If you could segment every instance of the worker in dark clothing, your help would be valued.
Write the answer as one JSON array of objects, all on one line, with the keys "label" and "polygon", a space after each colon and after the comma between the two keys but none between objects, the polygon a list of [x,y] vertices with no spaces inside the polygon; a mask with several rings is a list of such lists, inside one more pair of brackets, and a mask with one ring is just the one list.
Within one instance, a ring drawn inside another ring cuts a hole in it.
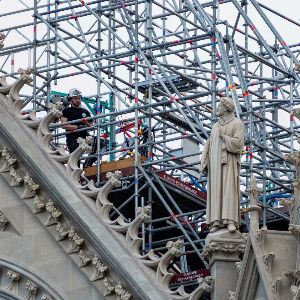
[{"label": "worker in dark clothing", "polygon": [[71,104],[71,106],[63,110],[61,120],[62,123],[70,121],[79,120],[81,119],[81,121],[75,124],[67,124],[62,127],[67,131],[66,140],[67,146],[70,153],[74,152],[78,147],[79,145],[77,141],[79,137],[86,139],[88,135],[87,130],[76,132],[74,132],[75,130],[86,127],[89,127],[93,125],[93,123],[86,120],[90,115],[89,111],[81,107],[81,99],[82,95],[80,91],[74,88],[70,90],[68,95],[68,99]]}]

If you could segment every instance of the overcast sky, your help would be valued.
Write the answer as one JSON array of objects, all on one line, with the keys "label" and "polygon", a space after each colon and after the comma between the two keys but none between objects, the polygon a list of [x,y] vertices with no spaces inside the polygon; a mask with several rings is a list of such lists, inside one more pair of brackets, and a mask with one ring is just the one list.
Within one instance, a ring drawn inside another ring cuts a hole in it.
[{"label": "overcast sky", "polygon": [[[279,12],[300,23],[300,0],[260,0],[260,3],[267,5]],[[287,44],[300,43],[300,28],[280,18],[271,13],[265,12],[272,21],[272,22],[283,37]],[[32,21],[32,17],[30,13],[20,14],[17,18],[12,16],[6,17],[0,17],[0,28],[6,28],[8,27],[26,23]],[[32,6],[33,0],[22,0],[23,4],[16,0],[0,0],[1,10],[0,15],[6,12],[25,8],[25,5]],[[249,9],[249,14],[256,26],[264,36],[267,41],[272,45],[274,42],[274,38],[268,29],[264,24],[258,14],[253,14],[253,10]],[[220,15],[221,19],[226,19],[233,24],[235,20],[237,13],[236,9],[234,9],[232,3],[221,5]],[[24,43],[27,40],[18,33],[15,32],[10,34],[5,42],[6,46],[8,46],[20,42]],[[15,57],[16,65],[16,70],[20,67],[27,67],[28,63],[27,54],[20,59],[19,57]],[[62,81],[64,85],[57,88],[67,90],[73,87],[75,79]],[[88,83],[82,87],[84,94],[88,95],[95,93],[95,88],[91,89],[91,85]],[[24,29],[22,29],[22,33],[31,40],[32,38],[32,28]],[[207,0],[199,0],[201,4],[207,2]],[[48,0],[42,0],[41,3],[46,4]],[[51,1],[52,4],[55,1]]]}]

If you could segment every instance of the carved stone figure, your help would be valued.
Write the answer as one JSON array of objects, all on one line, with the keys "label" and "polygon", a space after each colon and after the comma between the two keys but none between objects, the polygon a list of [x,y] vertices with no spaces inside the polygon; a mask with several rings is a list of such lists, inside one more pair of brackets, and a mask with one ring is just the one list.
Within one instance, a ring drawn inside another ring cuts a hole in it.
[{"label": "carved stone figure", "polygon": [[207,197],[206,222],[210,227],[212,233],[226,226],[230,232],[235,232],[240,224],[240,188],[239,184],[240,166],[240,153],[243,149],[244,145],[244,130],[243,123],[234,116],[234,104],[232,99],[225,97],[221,97],[217,110],[217,114],[219,118],[218,122],[214,124],[209,138],[204,148],[201,164],[201,172],[207,172],[208,193]]}]

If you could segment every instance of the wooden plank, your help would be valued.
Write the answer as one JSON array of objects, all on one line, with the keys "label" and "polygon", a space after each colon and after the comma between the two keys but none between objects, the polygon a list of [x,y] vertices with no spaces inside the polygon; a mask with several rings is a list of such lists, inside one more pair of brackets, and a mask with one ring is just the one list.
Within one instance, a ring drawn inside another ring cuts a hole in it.
[{"label": "wooden plank", "polygon": [[[101,167],[101,173],[112,172],[118,170],[126,169],[127,168],[134,167],[134,157],[130,157],[132,158],[125,158],[117,161],[109,162],[102,162]],[[97,169],[97,167],[96,166],[92,166],[84,169],[85,175],[87,177],[96,175]],[[139,161],[140,163],[146,160],[146,158],[144,157],[139,157]]]}]

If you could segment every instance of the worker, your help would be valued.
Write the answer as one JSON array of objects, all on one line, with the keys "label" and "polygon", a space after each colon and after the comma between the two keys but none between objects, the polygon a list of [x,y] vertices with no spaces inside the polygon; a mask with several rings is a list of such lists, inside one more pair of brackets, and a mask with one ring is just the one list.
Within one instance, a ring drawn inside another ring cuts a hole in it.
[{"label": "worker", "polygon": [[78,129],[86,127],[91,127],[94,123],[85,119],[91,116],[89,111],[81,107],[81,103],[82,93],[78,89],[74,88],[69,91],[68,96],[68,101],[70,102],[71,106],[64,109],[62,112],[61,122],[63,123],[76,120],[80,120],[75,124],[67,124],[63,126],[67,133],[66,138],[66,142],[70,153],[74,152],[78,148],[79,144],[78,145],[77,139],[80,137],[85,139],[88,135],[87,130],[75,132]]}]

